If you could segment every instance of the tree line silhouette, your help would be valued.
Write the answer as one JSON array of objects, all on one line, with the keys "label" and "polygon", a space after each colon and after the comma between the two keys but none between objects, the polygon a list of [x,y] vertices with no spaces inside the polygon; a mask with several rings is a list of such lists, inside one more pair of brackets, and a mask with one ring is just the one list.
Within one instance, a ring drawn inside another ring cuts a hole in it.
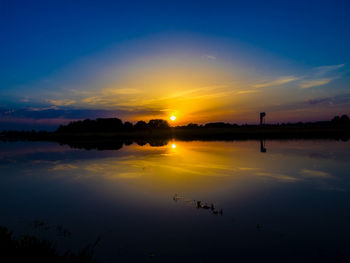
[{"label": "tree line silhouette", "polygon": [[[160,119],[152,119],[147,123],[144,121],[138,121],[135,125],[128,121],[123,123],[121,119],[117,118],[99,118],[95,120],[86,119],[81,121],[73,121],[66,125],[60,125],[57,131],[58,133],[91,132],[113,132],[134,131],[157,130],[163,130],[170,129],[170,125],[166,120]],[[307,122],[272,124],[264,124],[265,127],[278,126],[321,126],[330,125],[335,126],[350,125],[350,119],[346,114],[341,116],[335,116],[331,121]],[[189,129],[212,128],[226,128],[249,127],[256,127],[259,125],[251,125],[245,124],[241,125],[222,122],[213,122],[202,125],[193,123],[183,126],[177,126],[173,128]]]},{"label": "tree line silhouette", "polygon": [[73,121],[66,125],[60,125],[56,132],[60,133],[89,132],[116,132],[131,131],[135,130],[140,131],[144,130],[165,129],[170,129],[169,123],[165,120],[161,119],[152,119],[147,123],[144,121],[139,121],[134,125],[130,122],[125,122],[123,123],[121,119],[115,118],[99,118],[95,120],[86,119],[82,121]]},{"label": "tree line silhouette", "polygon": [[[41,131],[22,131],[7,130],[0,132],[0,140],[5,141],[26,140],[39,141],[43,140],[64,143],[75,144],[79,142],[76,146],[80,147],[83,140],[83,147],[100,148],[112,147],[107,141],[101,145],[89,145],[93,142],[104,140],[122,141],[124,145],[130,141],[140,140],[149,143],[154,143],[154,139],[169,139],[173,138],[189,140],[194,139],[211,139],[209,140],[232,139],[291,138],[327,138],[348,139],[350,136],[350,118],[346,115],[340,116],[336,116],[329,121],[288,123],[284,123],[257,125],[244,124],[240,125],[222,122],[215,122],[202,125],[193,123],[183,126],[170,127],[169,123],[165,120],[161,119],[153,119],[148,122],[140,121],[134,124],[130,122],[122,122],[122,120],[117,118],[99,118],[95,120],[86,119],[71,122],[66,125],[60,125],[57,130],[53,132]],[[114,145],[113,147],[117,148],[121,146]]]},{"label": "tree line silhouette", "polygon": [[350,124],[350,120],[348,116],[347,115],[344,115],[340,116],[336,116],[331,120],[332,124],[337,125],[348,125]]}]

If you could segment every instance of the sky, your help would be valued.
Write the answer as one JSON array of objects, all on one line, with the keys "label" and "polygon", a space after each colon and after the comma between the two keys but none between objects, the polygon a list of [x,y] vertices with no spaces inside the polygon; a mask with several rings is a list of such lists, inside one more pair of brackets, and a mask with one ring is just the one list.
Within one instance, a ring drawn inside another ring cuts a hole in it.
[{"label": "sky", "polygon": [[0,129],[54,129],[60,124],[79,119],[105,117],[118,117],[125,121],[147,120],[158,118],[168,119],[173,115],[177,117],[172,125],[221,121],[233,123],[258,123],[260,112],[265,111],[267,123],[330,120],[334,115],[350,114],[350,1],[204,1],[62,1],[34,1],[0,0],[0,110]]}]

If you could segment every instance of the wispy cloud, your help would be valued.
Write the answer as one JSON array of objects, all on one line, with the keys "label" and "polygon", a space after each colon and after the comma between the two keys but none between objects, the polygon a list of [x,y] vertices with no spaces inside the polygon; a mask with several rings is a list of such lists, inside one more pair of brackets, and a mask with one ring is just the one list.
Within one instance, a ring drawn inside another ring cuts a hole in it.
[{"label": "wispy cloud", "polygon": [[336,65],[332,65],[322,66],[314,68],[315,74],[322,75],[332,72],[336,71],[344,67],[346,65],[344,64],[338,64]]},{"label": "wispy cloud", "polygon": [[332,65],[316,67],[312,69],[310,73],[302,77],[300,82],[299,85],[300,88],[305,89],[313,87],[317,87],[325,85],[338,78],[342,74],[338,71],[341,69],[346,65],[344,64],[339,64],[337,65]]},{"label": "wispy cloud", "polygon": [[306,103],[312,105],[322,104],[333,105],[350,105],[350,93],[346,93],[331,97],[325,97],[313,99],[310,99],[306,100]]},{"label": "wispy cloud", "polygon": [[131,88],[115,88],[111,89],[106,89],[102,92],[109,94],[122,95],[132,95],[142,93],[143,91],[139,89]]},{"label": "wispy cloud", "polygon": [[47,102],[52,105],[57,106],[68,106],[76,103],[76,100],[68,99],[56,100],[52,99],[48,99]]},{"label": "wispy cloud", "polygon": [[[310,117],[302,119],[303,121],[328,120],[339,114],[348,111],[343,109],[350,109],[350,93],[342,93],[336,96],[324,97],[320,97],[305,99],[298,100],[287,103],[283,103],[264,107],[266,112],[274,112],[277,114],[283,114],[284,121],[288,117],[294,115],[298,116],[291,120],[294,121],[299,121],[301,112],[303,114],[307,113]],[[323,112],[324,109],[328,109],[327,110]]]},{"label": "wispy cloud", "polygon": [[268,172],[258,172],[254,175],[265,177],[268,177],[279,180],[284,181],[293,182],[299,180],[298,178],[292,177],[288,175],[278,173]]},{"label": "wispy cloud", "polygon": [[285,77],[280,77],[274,80],[269,81],[262,83],[254,84],[253,87],[258,88],[270,87],[274,86],[283,85],[289,83],[298,79],[297,77],[293,76],[283,76]]},{"label": "wispy cloud", "polygon": [[206,59],[212,60],[216,60],[217,59],[216,56],[207,54],[202,56],[202,57]]},{"label": "wispy cloud", "polygon": [[312,68],[309,72],[304,75],[300,75],[298,76],[294,74],[287,76],[276,77],[261,83],[257,83],[252,85],[253,88],[265,88],[270,87],[283,86],[292,82],[294,82],[296,87],[304,89],[321,86],[325,85],[336,79],[340,77],[340,71],[346,64],[339,64],[337,65],[333,65],[323,66]]},{"label": "wispy cloud", "polygon": [[91,96],[93,97],[88,97],[81,99],[81,102],[84,103],[93,105],[100,104],[104,104],[103,101],[104,103],[104,99],[102,97],[98,96]]},{"label": "wispy cloud", "polygon": [[301,81],[301,84],[300,82],[299,87],[304,89],[314,87],[325,85],[331,82],[335,78],[324,78],[322,79],[316,79]]},{"label": "wispy cloud", "polygon": [[248,167],[238,167],[239,170],[246,171],[251,171],[260,170],[260,168]]},{"label": "wispy cloud", "polygon": [[58,164],[54,166],[50,169],[54,171],[59,170],[68,170],[77,169],[78,167],[74,165],[70,164]]},{"label": "wispy cloud", "polygon": [[328,173],[323,171],[315,170],[306,169],[302,169],[300,172],[303,176],[312,177],[324,178],[328,178],[333,177]]},{"label": "wispy cloud", "polygon": [[242,90],[237,92],[237,94],[247,94],[256,93],[260,93],[261,91],[262,90],[253,89],[251,90]]}]

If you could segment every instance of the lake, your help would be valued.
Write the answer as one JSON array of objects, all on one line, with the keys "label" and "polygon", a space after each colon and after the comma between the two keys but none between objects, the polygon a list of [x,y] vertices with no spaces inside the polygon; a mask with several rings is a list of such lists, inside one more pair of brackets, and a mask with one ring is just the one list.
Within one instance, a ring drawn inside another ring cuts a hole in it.
[{"label": "lake", "polygon": [[60,250],[71,248],[78,250],[100,239],[94,251],[95,258],[103,262],[288,262],[344,262],[349,259],[350,226],[350,142],[331,140],[205,141],[173,141],[158,146],[131,144],[115,150],[74,149],[67,145],[45,142],[0,142],[0,225],[8,227],[17,235],[28,233],[53,241]]}]

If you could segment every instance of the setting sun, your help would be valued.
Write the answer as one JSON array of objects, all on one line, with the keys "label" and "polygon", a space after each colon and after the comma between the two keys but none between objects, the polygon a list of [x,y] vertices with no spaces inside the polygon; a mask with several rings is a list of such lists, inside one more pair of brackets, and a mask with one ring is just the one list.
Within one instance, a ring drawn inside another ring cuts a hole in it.
[{"label": "setting sun", "polygon": [[176,116],[172,116],[170,117],[171,121],[175,121],[176,120]]}]

